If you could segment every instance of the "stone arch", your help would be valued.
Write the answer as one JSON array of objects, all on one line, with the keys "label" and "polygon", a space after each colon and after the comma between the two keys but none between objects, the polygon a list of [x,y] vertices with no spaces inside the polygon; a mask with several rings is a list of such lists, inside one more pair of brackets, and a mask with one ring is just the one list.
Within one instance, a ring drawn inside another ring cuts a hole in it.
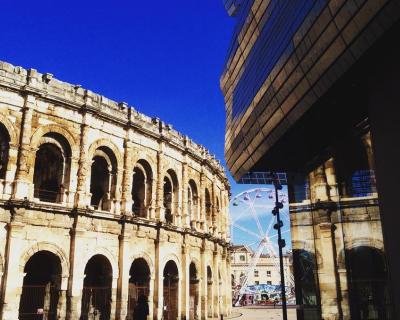
[{"label": "stone arch", "polygon": [[57,133],[65,138],[67,141],[71,150],[71,155],[74,159],[79,157],[79,146],[75,138],[71,132],[67,129],[59,125],[55,124],[48,124],[50,125],[45,125],[38,128],[33,134],[31,140],[31,147],[35,149],[39,146],[41,138],[46,134],[49,133],[53,133],[51,132]]},{"label": "stone arch", "polygon": [[96,150],[101,147],[108,147],[113,153],[116,158],[117,162],[117,170],[122,170],[123,168],[123,160],[122,155],[119,149],[114,143],[109,140],[105,139],[98,139],[90,145],[88,152],[88,160],[90,161],[93,157]]},{"label": "stone arch", "polygon": [[183,278],[182,277],[182,273],[181,262],[179,258],[176,254],[172,253],[169,254],[163,258],[163,262],[161,265],[161,275],[166,265],[170,260],[174,261],[177,267],[179,275],[179,279]]},{"label": "stone arch", "polygon": [[129,263],[129,267],[135,259],[139,259],[140,258],[145,260],[148,266],[150,271],[150,275],[151,279],[153,279],[155,275],[155,270],[153,261],[150,255],[145,252],[140,252],[142,253],[137,253],[131,256],[130,255]]},{"label": "stone arch", "polygon": [[346,260],[345,251],[355,249],[353,248],[360,247],[368,247],[381,251],[383,254],[384,250],[384,245],[382,240],[373,238],[372,239],[367,237],[359,237],[361,238],[356,238],[346,244],[345,248],[339,251],[337,255],[337,260],[338,268],[341,269],[346,269]]},{"label": "stone arch", "polygon": [[42,130],[38,129],[31,140],[31,146],[34,152],[34,156],[30,157],[29,162],[29,167],[34,169],[30,171],[30,178],[34,186],[34,197],[42,201],[51,202],[64,202],[67,196],[65,191],[70,190],[71,185],[71,173],[73,153],[71,143],[74,144],[73,137],[64,129],[51,125],[46,127]]},{"label": "stone arch", "polygon": [[96,210],[99,210],[111,212],[114,208],[115,202],[118,198],[120,194],[120,188],[123,166],[121,155],[116,145],[109,141],[104,139],[100,139],[90,145],[88,153],[87,164],[90,174],[90,179],[87,180],[87,188],[90,192],[91,196],[90,203]]},{"label": "stone arch", "polygon": [[148,217],[148,211],[151,206],[154,186],[153,181],[153,177],[154,175],[153,170],[150,164],[147,160],[140,158],[135,164],[133,168],[132,188],[131,192],[133,203],[132,208],[132,212],[136,215],[146,218]]},{"label": "stone arch", "polygon": [[190,263],[194,263],[195,266],[198,272],[198,277],[201,278],[201,263],[199,259],[195,257],[191,256],[190,257]]},{"label": "stone arch", "polygon": [[60,259],[62,271],[62,277],[65,278],[69,276],[69,264],[67,256],[63,250],[58,246],[52,243],[48,242],[39,242],[25,251],[25,253],[21,256],[19,265],[19,269],[22,274],[26,264],[33,255],[40,251],[47,251],[52,253],[56,255]]},{"label": "stone arch", "polygon": [[109,262],[112,268],[112,275],[113,279],[117,279],[119,275],[119,271],[116,257],[106,248],[104,247],[97,247],[93,250],[89,250],[91,251],[86,255],[85,259],[81,259],[81,264],[79,268],[79,273],[84,276],[84,270],[87,264],[91,258],[97,255],[101,255],[108,259]]},{"label": "stone arch", "polygon": [[8,132],[10,139],[10,146],[16,147],[19,144],[17,131],[14,125],[5,115],[1,114],[0,115],[0,123],[5,127]]},{"label": "stone arch", "polygon": [[178,209],[180,205],[180,190],[179,179],[177,175],[175,170],[169,169],[164,173],[163,184],[163,203],[165,210],[165,219],[168,223],[172,223],[176,221],[175,218],[178,212]]}]

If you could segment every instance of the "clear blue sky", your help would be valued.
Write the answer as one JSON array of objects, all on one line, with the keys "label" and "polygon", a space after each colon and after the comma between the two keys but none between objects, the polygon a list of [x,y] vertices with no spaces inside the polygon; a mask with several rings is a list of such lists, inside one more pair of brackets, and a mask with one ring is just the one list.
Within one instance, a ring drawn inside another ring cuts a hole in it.
[{"label": "clear blue sky", "polygon": [[0,32],[1,36],[0,59],[21,66],[51,73],[61,80],[80,85],[114,100],[127,102],[149,116],[157,116],[197,142],[204,145],[222,161],[223,155],[225,114],[223,98],[219,88],[219,80],[235,20],[226,14],[221,0],[181,0],[167,1],[103,0],[59,1],[49,0],[30,1],[2,0],[1,7]]}]

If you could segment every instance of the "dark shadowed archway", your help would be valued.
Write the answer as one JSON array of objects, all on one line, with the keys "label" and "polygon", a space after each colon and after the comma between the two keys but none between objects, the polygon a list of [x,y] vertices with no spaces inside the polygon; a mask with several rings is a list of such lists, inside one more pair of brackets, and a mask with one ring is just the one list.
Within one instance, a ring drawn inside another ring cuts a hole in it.
[{"label": "dark shadowed archway", "polygon": [[196,266],[194,262],[191,262],[189,268],[189,317],[191,320],[194,319],[199,319],[199,283],[198,272]]},{"label": "dark shadowed archway", "polygon": [[384,320],[389,319],[388,315],[386,311],[389,310],[389,295],[388,291],[386,266],[383,254],[381,251],[371,247],[361,246],[346,251],[346,261],[348,273],[349,285],[349,299],[351,315],[351,320]]},{"label": "dark shadowed archway", "polygon": [[19,320],[34,320],[49,319],[47,320],[57,319],[57,305],[58,305],[62,271],[61,264],[61,260],[54,254],[48,251],[39,251],[32,256],[25,265],[24,271],[26,274],[24,278],[19,308]]},{"label": "dark shadowed archway", "polygon": [[144,296],[148,300],[150,285],[150,270],[148,264],[145,259],[141,258],[136,258],[133,262],[130,269],[129,290],[128,305],[128,309],[127,320],[134,319],[134,309],[137,304],[139,297]]},{"label": "dark shadowed archway", "polygon": [[163,275],[163,286],[164,302],[163,319],[168,320],[173,320],[177,319],[178,315],[178,308],[179,286],[179,272],[177,267],[174,261],[170,260],[166,264],[164,268]]},{"label": "dark shadowed archway", "polygon": [[110,316],[112,299],[111,291],[112,287],[112,266],[108,259],[104,256],[99,254],[92,257],[87,263],[84,272],[85,276],[84,281],[82,295],[81,320],[89,320],[94,319],[105,320],[109,320]]}]

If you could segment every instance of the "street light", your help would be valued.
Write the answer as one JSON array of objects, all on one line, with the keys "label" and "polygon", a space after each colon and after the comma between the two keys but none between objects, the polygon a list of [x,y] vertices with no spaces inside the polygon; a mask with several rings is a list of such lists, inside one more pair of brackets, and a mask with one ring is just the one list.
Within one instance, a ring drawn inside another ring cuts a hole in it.
[{"label": "street light", "polygon": [[282,249],[286,246],[285,240],[282,239],[281,230],[282,226],[283,228],[283,223],[280,217],[279,209],[283,209],[283,203],[279,201],[278,191],[282,190],[282,185],[281,185],[277,176],[275,173],[271,173],[273,183],[275,191],[275,206],[271,213],[276,216],[277,222],[274,227],[278,232],[278,236],[279,258],[280,266],[281,284],[281,288],[282,310],[283,320],[287,320],[287,306],[286,302],[285,281],[284,270]]}]

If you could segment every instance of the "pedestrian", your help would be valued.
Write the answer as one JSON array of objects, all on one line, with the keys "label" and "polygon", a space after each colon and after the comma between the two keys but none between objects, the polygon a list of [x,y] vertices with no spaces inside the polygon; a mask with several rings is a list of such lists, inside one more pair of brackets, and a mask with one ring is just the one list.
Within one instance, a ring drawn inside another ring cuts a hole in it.
[{"label": "pedestrian", "polygon": [[133,320],[146,320],[148,315],[149,315],[149,306],[147,301],[147,297],[144,295],[140,295],[138,299],[137,305],[135,306],[133,316]]}]

